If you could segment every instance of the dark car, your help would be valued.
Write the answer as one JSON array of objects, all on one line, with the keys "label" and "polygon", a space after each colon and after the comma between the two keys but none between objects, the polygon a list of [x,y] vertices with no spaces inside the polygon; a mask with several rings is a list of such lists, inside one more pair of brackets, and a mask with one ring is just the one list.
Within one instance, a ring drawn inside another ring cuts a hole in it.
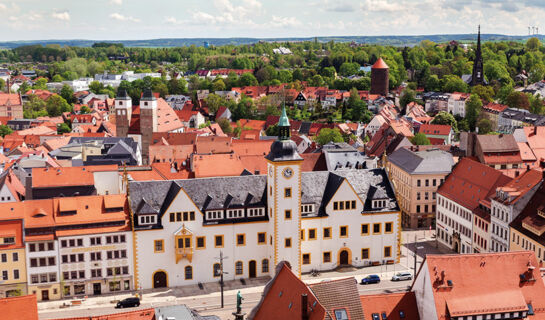
[{"label": "dark car", "polygon": [[377,275],[370,275],[362,279],[360,283],[363,285],[367,284],[380,283],[380,277]]},{"label": "dark car", "polygon": [[135,307],[141,306],[140,305],[140,299],[136,297],[129,297],[131,298],[126,298],[122,300],[117,303],[116,308]]}]

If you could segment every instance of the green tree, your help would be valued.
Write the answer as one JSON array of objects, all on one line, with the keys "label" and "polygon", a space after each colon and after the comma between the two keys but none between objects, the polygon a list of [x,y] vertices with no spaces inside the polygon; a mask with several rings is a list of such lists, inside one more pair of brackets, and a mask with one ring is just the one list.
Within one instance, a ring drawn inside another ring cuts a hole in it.
[{"label": "green tree", "polygon": [[342,135],[338,128],[331,129],[327,128],[322,128],[316,137],[316,142],[320,145],[325,145],[330,142],[336,142],[334,143],[344,142],[343,136]]},{"label": "green tree", "polygon": [[254,86],[258,84],[258,82],[256,78],[253,74],[249,73],[245,73],[241,75],[239,79],[239,86]]},{"label": "green tree", "polygon": [[6,125],[0,125],[0,135],[1,137],[5,137],[5,136],[10,134],[13,133],[13,130],[9,127]]},{"label": "green tree", "polygon": [[485,118],[481,118],[477,123],[477,126],[479,130],[479,134],[487,134],[491,132],[492,132],[492,123],[489,119]]},{"label": "green tree", "polygon": [[6,83],[4,79],[0,79],[0,91],[4,91],[5,89],[5,87]]},{"label": "green tree", "polygon": [[474,94],[478,95],[481,99],[486,101],[487,102],[492,102],[494,99],[494,94],[495,96],[494,90],[493,88],[488,86],[477,85],[473,87],[472,88],[471,93]]},{"label": "green tree", "polygon": [[233,133],[233,129],[229,120],[225,118],[220,118],[217,123],[225,134],[229,134]]},{"label": "green tree", "polygon": [[476,127],[477,121],[481,112],[482,106],[482,102],[480,98],[476,94],[472,94],[468,100],[466,101],[465,112],[465,117],[467,120],[471,131],[474,131]]},{"label": "green tree", "polygon": [[71,132],[71,130],[68,124],[64,123],[61,123],[57,128],[57,132],[58,134],[69,133]]},{"label": "green tree", "polygon": [[61,97],[62,97],[69,103],[74,103],[75,101],[74,92],[72,88],[71,87],[67,85],[63,85],[60,92]]},{"label": "green tree", "polygon": [[442,88],[444,92],[466,92],[467,90],[467,85],[460,77],[453,75],[446,75],[443,80],[443,84]]},{"label": "green tree", "polygon": [[81,105],[80,112],[82,114],[86,114],[90,113],[91,110],[90,109],[87,105],[83,105],[82,107]]},{"label": "green tree", "polygon": [[60,82],[64,81],[64,80],[61,75],[57,74],[52,77],[52,82]]},{"label": "green tree", "polygon": [[540,48],[541,46],[540,40],[536,37],[531,37],[533,38],[528,39],[526,44],[526,48],[530,50],[536,50]]},{"label": "green tree", "polygon": [[209,114],[214,114],[218,111],[221,106],[225,105],[225,102],[223,98],[218,95],[212,93],[212,94],[207,95],[209,96],[205,99],[207,105],[209,109]]},{"label": "green tree", "polygon": [[461,119],[458,123],[458,130],[461,132],[469,132],[470,130],[469,124],[467,120],[468,119]]},{"label": "green tree", "polygon": [[449,113],[444,111],[440,111],[434,118],[431,123],[434,124],[444,125],[448,125],[452,127],[454,131],[458,131],[457,122],[453,115]]},{"label": "green tree", "polygon": [[415,95],[415,91],[414,91],[410,89],[405,89],[402,94],[399,101],[400,106],[404,111],[408,104],[416,100]]},{"label": "green tree", "polygon": [[94,93],[97,94],[101,94],[103,89],[104,89],[104,85],[101,83],[97,81],[94,81],[89,84],[89,90]]},{"label": "green tree", "polygon": [[47,90],[47,79],[43,78],[39,78],[41,79],[36,80],[33,86],[33,89],[43,90]]},{"label": "green tree", "polygon": [[416,133],[410,140],[412,144],[417,145],[431,145],[431,143],[429,139],[427,138],[425,134],[421,133]]},{"label": "green tree", "polygon": [[224,82],[221,78],[217,78],[213,83],[213,90],[216,91],[224,91],[226,90],[226,86]]},{"label": "green tree", "polygon": [[72,110],[71,106],[66,102],[66,100],[59,95],[55,94],[50,97],[49,98],[46,102],[46,110],[49,116],[56,117],[54,116],[59,116],[64,112],[68,112]]},{"label": "green tree", "polygon": [[529,110],[529,100],[527,95],[521,92],[517,91],[512,91],[507,97],[505,102],[509,107],[522,109]]},{"label": "green tree", "polygon": [[277,124],[276,124],[269,126],[265,131],[267,136],[278,136],[279,134],[279,129]]},{"label": "green tree", "polygon": [[360,67],[359,64],[355,63],[344,62],[340,67],[339,72],[344,76],[349,76],[358,73]]}]

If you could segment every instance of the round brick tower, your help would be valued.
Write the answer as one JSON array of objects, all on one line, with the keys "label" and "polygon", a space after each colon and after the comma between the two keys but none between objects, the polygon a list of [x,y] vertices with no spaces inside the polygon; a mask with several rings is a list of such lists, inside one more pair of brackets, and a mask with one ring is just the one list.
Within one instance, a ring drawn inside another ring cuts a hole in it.
[{"label": "round brick tower", "polygon": [[371,69],[371,89],[370,94],[379,94],[385,96],[389,93],[389,68],[382,58],[379,58],[376,62]]}]

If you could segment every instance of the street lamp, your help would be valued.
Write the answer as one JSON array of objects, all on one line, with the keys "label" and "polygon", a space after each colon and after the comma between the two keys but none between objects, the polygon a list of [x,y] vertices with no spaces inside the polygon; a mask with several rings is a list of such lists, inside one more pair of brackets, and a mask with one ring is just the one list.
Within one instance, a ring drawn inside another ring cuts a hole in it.
[{"label": "street lamp", "polygon": [[[228,258],[229,257],[224,257],[222,251],[220,251],[220,257],[218,257],[214,258],[220,261],[220,268],[219,273],[220,278],[221,298],[221,308],[224,308],[224,286],[223,275],[228,273],[223,271],[223,260]],[[215,274],[216,277],[218,274]]]}]

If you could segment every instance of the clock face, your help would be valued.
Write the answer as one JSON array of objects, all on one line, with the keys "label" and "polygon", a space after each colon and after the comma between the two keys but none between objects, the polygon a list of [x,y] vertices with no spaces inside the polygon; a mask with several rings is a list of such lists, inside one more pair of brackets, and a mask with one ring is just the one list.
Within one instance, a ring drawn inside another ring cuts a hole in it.
[{"label": "clock face", "polygon": [[291,178],[293,174],[293,170],[292,169],[288,167],[289,168],[284,169],[283,172],[284,177],[289,178]]}]

